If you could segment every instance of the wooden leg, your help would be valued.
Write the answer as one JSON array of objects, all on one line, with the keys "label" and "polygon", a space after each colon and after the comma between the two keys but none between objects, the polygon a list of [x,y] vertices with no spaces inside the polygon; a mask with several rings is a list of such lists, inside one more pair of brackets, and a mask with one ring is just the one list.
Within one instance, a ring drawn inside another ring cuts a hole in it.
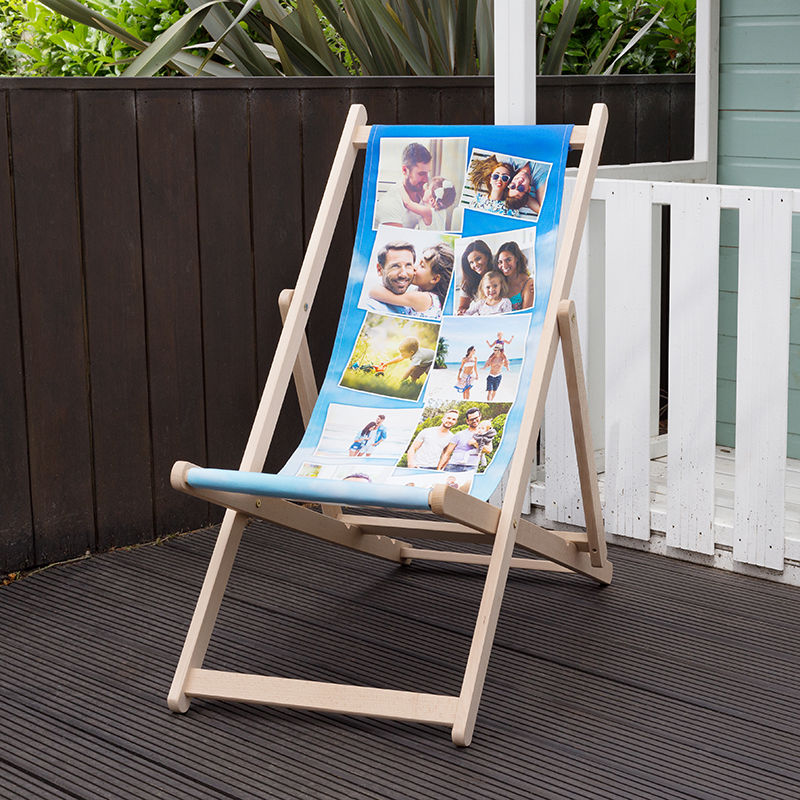
[{"label": "wooden leg", "polygon": [[591,431],[589,421],[588,403],[579,341],[575,306],[573,300],[564,300],[558,306],[558,325],[562,348],[581,491],[585,517],[590,560],[593,567],[602,567],[606,561],[606,544]]},{"label": "wooden leg", "polygon": [[[318,395],[310,352],[305,331],[303,331],[296,361],[293,370],[293,376],[304,427],[308,426]],[[285,323],[294,293],[294,289],[284,289],[279,296],[279,306],[282,322]],[[322,504],[323,513],[330,517],[339,518],[343,512],[340,506],[332,504]]]},{"label": "wooden leg", "polygon": [[200,668],[203,662],[243,532],[248,520],[246,515],[229,510],[225,515],[208,568],[168,696],[168,707],[174,712],[186,712],[192,700],[186,694],[186,685],[192,670]]}]

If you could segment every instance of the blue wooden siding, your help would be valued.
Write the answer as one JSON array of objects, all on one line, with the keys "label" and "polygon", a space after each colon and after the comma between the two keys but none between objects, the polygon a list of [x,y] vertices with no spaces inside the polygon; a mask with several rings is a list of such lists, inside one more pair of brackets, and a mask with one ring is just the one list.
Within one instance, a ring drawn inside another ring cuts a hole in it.
[{"label": "blue wooden siding", "polygon": [[[721,0],[718,182],[725,184],[800,188],[800,0]],[[735,446],[735,389],[737,288],[737,249],[738,227],[735,212],[723,212],[721,233],[718,392],[717,405],[717,440],[720,445]],[[789,383],[789,417],[787,452],[790,457],[800,458],[800,220],[795,218],[793,230]]]}]

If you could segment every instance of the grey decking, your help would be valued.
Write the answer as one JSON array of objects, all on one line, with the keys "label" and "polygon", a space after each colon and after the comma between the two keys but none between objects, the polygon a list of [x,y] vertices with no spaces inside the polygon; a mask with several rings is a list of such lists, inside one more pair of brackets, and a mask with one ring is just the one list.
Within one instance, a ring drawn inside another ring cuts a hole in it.
[{"label": "grey decking", "polygon": [[[188,715],[170,715],[165,706],[166,692],[213,541],[213,531],[202,531],[158,546],[111,553],[35,575],[0,590],[0,714],[0,798],[604,798],[794,799],[800,796],[799,731],[800,590],[613,547],[615,582],[605,590],[572,576],[511,573],[473,746],[455,749],[445,729],[196,700]],[[245,538],[206,664],[211,667],[456,693],[481,587],[480,569],[422,564],[402,569],[256,523]]]}]

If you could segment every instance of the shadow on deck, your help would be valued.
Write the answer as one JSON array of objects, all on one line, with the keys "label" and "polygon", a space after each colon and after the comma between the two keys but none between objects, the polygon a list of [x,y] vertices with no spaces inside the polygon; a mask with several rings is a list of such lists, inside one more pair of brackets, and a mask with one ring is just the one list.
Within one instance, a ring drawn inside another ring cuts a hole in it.
[{"label": "shadow on deck", "polygon": [[[111,553],[45,571],[0,590],[0,682],[3,694],[0,798],[589,798],[621,800],[796,798],[800,781],[800,680],[800,590],[621,548],[610,548],[616,579],[604,590],[581,577],[512,571],[472,747],[458,750],[446,730],[418,725],[196,700],[186,715],[169,714],[164,701],[214,539],[214,530],[184,536],[161,545]],[[207,667],[457,694],[482,585],[480,568],[419,563],[405,569],[253,522],[243,543],[206,662]]]}]

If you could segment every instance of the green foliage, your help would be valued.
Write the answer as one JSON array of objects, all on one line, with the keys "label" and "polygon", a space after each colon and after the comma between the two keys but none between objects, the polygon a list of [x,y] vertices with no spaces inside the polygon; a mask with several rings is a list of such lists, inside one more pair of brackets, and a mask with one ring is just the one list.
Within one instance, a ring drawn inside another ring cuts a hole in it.
[{"label": "green foliage", "polygon": [[[0,10],[0,74],[36,76],[119,76],[140,50],[111,33],[66,17],[33,0],[3,0]],[[103,18],[127,31],[144,46],[181,18],[187,9],[183,0],[94,0],[86,7],[102,14]],[[208,36],[199,34],[191,41],[200,42]],[[160,74],[175,74],[175,69],[167,69]]]},{"label": "green foliage", "polygon": [[345,372],[341,381],[341,385],[347,388],[365,392],[407,400],[417,400],[424,385],[426,375],[416,380],[403,380],[396,372],[382,376],[357,371],[348,368]]},{"label": "green foliage", "polygon": [[[4,0],[0,13],[0,68],[4,74],[71,75],[238,74],[251,75],[410,75],[493,74],[493,0],[316,0],[84,0]],[[619,72],[688,72],[694,68],[696,0],[539,0],[538,61],[543,74]]]},{"label": "green foliage", "polygon": [[[574,17],[572,34],[564,50],[563,62],[557,73],[568,74],[667,73],[693,71],[695,63],[696,0],[563,0],[541,0],[539,27],[539,68],[548,75],[546,54],[556,39],[559,22],[568,11]],[[635,45],[623,54],[628,44],[638,36]]]},{"label": "green foliage", "polygon": [[446,359],[449,349],[449,345],[447,341],[444,337],[440,337],[437,344],[436,358],[434,364],[434,369],[447,368]]}]

